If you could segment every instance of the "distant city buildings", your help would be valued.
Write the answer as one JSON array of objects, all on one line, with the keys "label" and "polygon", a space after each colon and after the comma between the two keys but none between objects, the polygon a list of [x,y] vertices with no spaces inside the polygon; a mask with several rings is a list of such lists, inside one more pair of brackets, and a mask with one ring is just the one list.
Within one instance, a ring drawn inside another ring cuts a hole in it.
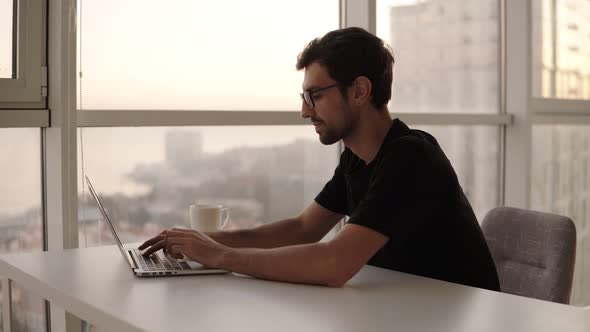
[{"label": "distant city buildings", "polygon": [[499,9],[497,0],[483,0],[472,2],[453,0],[418,1],[416,4],[390,7],[390,41],[395,56],[393,96],[391,106],[392,112],[465,113],[497,113],[499,108]]},{"label": "distant city buildings", "polygon": [[590,99],[590,2],[582,0],[532,0],[532,19],[533,23],[532,36],[532,95],[538,97],[573,99]]},{"label": "distant city buildings", "polygon": [[202,158],[203,152],[203,143],[201,135],[199,132],[178,130],[171,130],[166,132],[165,137],[165,157],[167,164],[173,167],[173,168],[185,171],[187,167],[193,167]]},{"label": "distant city buildings", "polygon": [[[340,155],[335,147],[325,147],[316,140],[294,139],[291,143],[270,145],[263,147],[238,146],[219,153],[204,153],[201,136],[198,131],[180,130],[174,129],[164,135],[165,158],[163,162],[136,165],[129,177],[132,181],[150,188],[145,194],[131,197],[118,194],[104,197],[103,202],[116,227],[123,229],[121,237],[131,242],[136,242],[169,227],[189,227],[188,206],[197,202],[222,204],[230,208],[230,228],[244,228],[297,215],[312,201],[323,186],[331,177]],[[80,204],[80,242],[83,238],[89,246],[113,242],[103,226],[93,200]]]}]

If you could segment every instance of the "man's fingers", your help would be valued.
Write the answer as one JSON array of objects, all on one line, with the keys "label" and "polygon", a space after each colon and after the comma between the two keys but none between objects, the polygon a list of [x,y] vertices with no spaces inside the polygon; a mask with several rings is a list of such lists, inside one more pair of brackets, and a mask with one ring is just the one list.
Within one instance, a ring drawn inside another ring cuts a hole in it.
[{"label": "man's fingers", "polygon": [[158,235],[146,241],[137,248],[141,250],[142,250],[150,246],[151,246],[164,238],[167,232],[168,231],[164,230]]},{"label": "man's fingers", "polygon": [[169,254],[173,257],[177,259],[183,258],[183,254],[186,250],[186,246],[182,244],[175,244],[170,246]]},{"label": "man's fingers", "polygon": [[169,238],[172,237],[176,237],[191,238],[195,236],[195,233],[191,231],[180,231],[170,230],[172,231],[168,231],[166,235],[168,239]]},{"label": "man's fingers", "polygon": [[153,245],[158,242],[164,239],[165,236],[161,235],[156,236],[146,241],[137,248],[141,250]]},{"label": "man's fingers", "polygon": [[[157,236],[146,241],[137,248],[141,250],[149,248],[143,252],[143,256],[149,256],[158,250],[162,250],[166,253],[173,255],[173,257],[178,258],[179,254],[178,250],[183,250],[183,252],[188,249],[191,239],[195,237],[194,231],[180,228],[174,228],[170,230],[164,230]],[[175,252],[172,246],[179,245]]]},{"label": "man's fingers", "polygon": [[[160,241],[153,245],[142,254],[144,256],[149,256],[153,253],[163,248],[166,244],[165,240],[160,240]],[[141,250],[141,247],[140,248]]]},{"label": "man's fingers", "polygon": [[173,228],[170,230],[168,231],[173,231],[180,232],[189,233],[189,234],[193,232],[193,230],[184,228]]},{"label": "man's fingers", "polygon": [[160,240],[160,236],[158,236],[153,238],[152,238],[146,241],[139,246],[138,249],[142,250],[150,246]]},{"label": "man's fingers", "polygon": [[166,251],[170,253],[170,252],[174,252],[172,248],[173,246],[178,245],[189,245],[190,243],[190,239],[182,237],[168,237],[166,240],[165,247]]}]

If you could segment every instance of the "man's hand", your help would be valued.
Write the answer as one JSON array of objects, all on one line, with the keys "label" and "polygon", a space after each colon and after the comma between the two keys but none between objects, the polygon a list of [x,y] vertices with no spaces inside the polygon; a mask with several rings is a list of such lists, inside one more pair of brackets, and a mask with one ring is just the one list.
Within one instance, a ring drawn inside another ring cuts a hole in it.
[{"label": "man's hand", "polygon": [[[172,231],[181,231],[190,232],[193,230],[177,228],[171,228],[173,229],[161,231],[161,233],[154,237],[146,241],[137,248],[140,250],[153,246],[159,242],[165,239],[166,235],[167,232]],[[152,253],[160,249],[161,248],[158,249],[153,251],[148,254],[144,253],[143,256],[148,256]]]},{"label": "man's hand", "polygon": [[208,267],[215,268],[219,266],[220,258],[230,249],[215,241],[205,234],[193,230],[181,229],[173,229],[164,231],[157,236],[144,242],[138,249],[142,250],[149,247],[142,255],[147,256],[161,249],[175,258],[180,259],[183,255]]}]

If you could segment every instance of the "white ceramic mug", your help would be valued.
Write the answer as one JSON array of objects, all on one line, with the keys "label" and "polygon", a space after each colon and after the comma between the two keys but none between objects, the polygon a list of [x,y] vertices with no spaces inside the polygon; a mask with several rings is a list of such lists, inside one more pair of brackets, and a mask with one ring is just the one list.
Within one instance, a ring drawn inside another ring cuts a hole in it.
[{"label": "white ceramic mug", "polygon": [[190,221],[192,229],[202,232],[214,232],[223,229],[227,224],[229,220],[229,209],[217,204],[194,204],[190,206]]}]

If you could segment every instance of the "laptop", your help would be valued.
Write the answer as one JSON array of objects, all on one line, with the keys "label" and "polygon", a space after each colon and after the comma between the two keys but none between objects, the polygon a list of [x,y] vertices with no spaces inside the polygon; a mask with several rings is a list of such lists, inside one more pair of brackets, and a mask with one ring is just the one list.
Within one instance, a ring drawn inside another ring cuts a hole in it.
[{"label": "laptop", "polygon": [[110,230],[124,259],[130,266],[135,276],[140,277],[153,277],[164,276],[185,275],[206,274],[227,273],[230,271],[208,268],[197,262],[189,260],[178,260],[171,256],[163,253],[162,249],[148,257],[144,257],[139,249],[133,248],[125,248],[119,238],[99,198],[94,189],[92,184],[87,176],[84,176],[93,197],[96,202],[105,222]]}]

